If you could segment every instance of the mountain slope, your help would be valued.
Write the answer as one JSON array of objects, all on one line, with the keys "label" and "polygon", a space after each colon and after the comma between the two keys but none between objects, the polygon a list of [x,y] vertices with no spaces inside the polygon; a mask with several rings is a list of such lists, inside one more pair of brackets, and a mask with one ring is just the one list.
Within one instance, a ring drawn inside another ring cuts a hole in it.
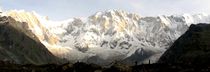
[{"label": "mountain slope", "polygon": [[209,44],[210,38],[210,25],[208,24],[204,24],[200,23],[202,24],[192,25],[191,25],[187,32],[180,37],[180,38],[176,40],[172,46],[163,54],[159,61],[159,62],[164,63],[176,63],[191,64],[208,65],[210,64],[209,59],[210,61],[210,48]]},{"label": "mountain slope", "polygon": [[[3,61],[8,61],[12,63],[23,64],[36,64],[36,65],[52,63],[61,63],[59,60],[59,58],[55,57],[52,53],[48,51],[46,47],[41,43],[39,41],[37,37],[32,33],[28,33],[28,35],[25,34],[20,28],[16,27],[13,27],[17,24],[27,24],[27,23],[15,21],[16,20],[11,17],[3,16],[0,16],[0,60]],[[30,38],[29,36],[30,34]],[[34,38],[31,38],[32,37]]]}]

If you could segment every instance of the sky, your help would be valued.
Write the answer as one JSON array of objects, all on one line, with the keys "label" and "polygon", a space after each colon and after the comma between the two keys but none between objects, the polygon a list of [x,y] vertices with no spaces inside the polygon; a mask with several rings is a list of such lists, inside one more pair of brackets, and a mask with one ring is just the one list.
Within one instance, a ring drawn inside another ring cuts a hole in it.
[{"label": "sky", "polygon": [[148,16],[167,15],[177,14],[192,13],[190,14],[199,13],[205,13],[210,14],[210,0],[0,0],[0,7],[4,10],[9,10],[16,9],[18,10],[23,9],[27,11],[34,11],[41,15],[46,16],[53,20],[63,20],[75,17],[87,17],[94,14],[99,11],[103,11],[115,9],[116,10],[123,10],[132,13],[136,13],[140,15],[141,16]]}]

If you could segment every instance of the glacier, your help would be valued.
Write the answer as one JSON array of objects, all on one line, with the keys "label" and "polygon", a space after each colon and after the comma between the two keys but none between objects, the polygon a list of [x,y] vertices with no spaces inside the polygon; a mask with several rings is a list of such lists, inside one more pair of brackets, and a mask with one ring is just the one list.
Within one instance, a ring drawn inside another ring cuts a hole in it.
[{"label": "glacier", "polygon": [[41,16],[35,12],[27,12],[23,10],[13,10],[11,11],[3,12],[4,15],[12,17],[19,21],[28,23],[27,27],[26,29],[24,24],[16,27],[22,27],[23,31],[25,30],[29,30],[37,36],[41,43],[43,43],[48,49],[50,51],[57,57],[64,58],[74,63],[80,61],[80,62],[93,63],[106,66],[111,64],[117,62],[128,64],[134,64],[135,62],[142,63],[148,63],[148,61],[153,63],[157,61],[162,54],[167,50],[174,41],[186,31],[191,24],[204,23],[210,23],[210,15],[203,13],[197,14],[169,15],[171,16],[162,15],[154,17],[144,17],[137,14],[131,13],[126,12],[121,10],[110,10],[102,12],[98,12],[88,17],[80,18],[74,18],[62,21],[54,21],[50,20],[45,16]]}]

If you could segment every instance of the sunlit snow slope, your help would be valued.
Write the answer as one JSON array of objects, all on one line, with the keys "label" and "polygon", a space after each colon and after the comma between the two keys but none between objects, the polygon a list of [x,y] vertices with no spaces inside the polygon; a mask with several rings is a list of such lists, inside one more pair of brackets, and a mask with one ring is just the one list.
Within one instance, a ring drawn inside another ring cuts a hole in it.
[{"label": "sunlit snow slope", "polygon": [[7,11],[7,15],[13,17],[19,21],[30,23],[29,24],[27,29],[31,30],[50,51],[55,55],[62,58],[65,58],[72,62],[81,61],[89,63],[94,63],[104,65],[108,65],[115,61],[129,64],[133,64],[137,60],[139,63],[146,62],[147,64],[148,60],[155,63],[160,56],[179,36],[185,32],[192,23],[210,23],[210,16],[206,14],[197,14],[193,15],[187,14],[181,15],[163,16],[165,15],[154,17],[142,17],[136,14],[128,13],[124,11],[118,10],[110,10],[103,12],[98,12],[95,14],[86,18],[75,18],[64,21],[51,21],[44,17],[40,16],[34,12],[30,13],[31,12],[19,11]]}]

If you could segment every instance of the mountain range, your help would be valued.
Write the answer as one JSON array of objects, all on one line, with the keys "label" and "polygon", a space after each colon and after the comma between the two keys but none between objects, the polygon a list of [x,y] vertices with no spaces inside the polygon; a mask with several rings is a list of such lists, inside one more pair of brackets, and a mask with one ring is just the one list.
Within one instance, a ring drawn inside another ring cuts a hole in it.
[{"label": "mountain range", "polygon": [[[35,12],[27,12],[23,10],[12,10],[1,13],[1,18],[4,19],[3,17],[10,17],[17,21],[22,23],[17,23],[12,21],[8,21],[14,29],[16,29],[31,39],[32,39],[38,43],[42,44],[47,51],[54,56],[59,58],[68,60],[70,62],[81,62],[92,63],[102,65],[110,65],[114,62],[118,62],[128,64],[135,64],[136,61],[138,64],[152,62],[150,63],[155,63],[160,57],[173,43],[177,39],[184,33],[187,31],[191,24],[204,23],[210,23],[210,16],[207,14],[201,13],[203,14],[196,14],[192,15],[188,14],[178,15],[174,15],[168,16],[162,15],[155,17],[144,17],[137,14],[131,13],[126,12],[121,10],[110,10],[102,12],[98,12],[88,17],[80,18],[74,18],[62,21],[54,21],[50,20],[45,16],[41,16]],[[0,22],[2,23],[5,21],[3,20]],[[16,34],[13,35],[15,38]],[[54,58],[53,56],[49,58]],[[15,60],[20,60],[19,58]]]}]

